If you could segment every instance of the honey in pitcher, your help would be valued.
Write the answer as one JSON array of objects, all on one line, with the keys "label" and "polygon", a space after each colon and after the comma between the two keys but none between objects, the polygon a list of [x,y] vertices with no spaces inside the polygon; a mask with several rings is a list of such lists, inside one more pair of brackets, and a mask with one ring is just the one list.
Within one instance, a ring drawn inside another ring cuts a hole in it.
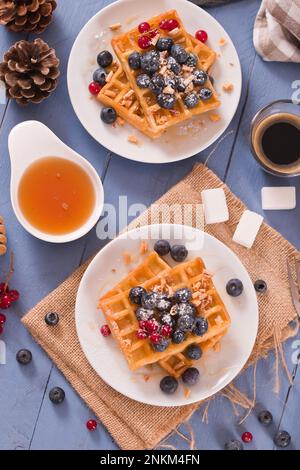
[{"label": "honey in pitcher", "polygon": [[82,227],[91,215],[95,205],[95,190],[90,177],[81,166],[67,159],[56,157],[46,157],[38,160],[27,168],[22,177],[19,185],[18,196],[19,204],[23,215],[30,224],[37,229],[47,234],[58,235],[66,234],[74,231]]}]

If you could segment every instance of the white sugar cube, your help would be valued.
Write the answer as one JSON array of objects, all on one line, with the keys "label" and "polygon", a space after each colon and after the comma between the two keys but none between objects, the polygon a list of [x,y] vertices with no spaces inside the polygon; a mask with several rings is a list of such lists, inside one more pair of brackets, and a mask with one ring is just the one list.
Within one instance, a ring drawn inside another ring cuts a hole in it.
[{"label": "white sugar cube", "polygon": [[0,340],[0,365],[5,365],[6,363],[6,345],[4,341],[2,340]]},{"label": "white sugar cube", "polygon": [[222,188],[210,189],[201,191],[202,200],[204,207],[205,220],[206,224],[213,224],[228,221],[229,219],[229,213],[224,190]]},{"label": "white sugar cube", "polygon": [[259,230],[263,221],[263,217],[257,213],[247,210],[243,214],[240,220],[233,237],[233,241],[247,248],[251,248],[255,240]]},{"label": "white sugar cube", "polygon": [[296,187],[263,187],[261,192],[262,198],[262,206],[263,210],[284,210],[295,209],[296,205]]}]

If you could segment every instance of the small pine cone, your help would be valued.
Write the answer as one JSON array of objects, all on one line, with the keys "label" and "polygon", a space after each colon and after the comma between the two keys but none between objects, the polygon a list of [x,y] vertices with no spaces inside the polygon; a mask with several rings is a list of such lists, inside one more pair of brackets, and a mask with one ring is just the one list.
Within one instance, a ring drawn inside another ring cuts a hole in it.
[{"label": "small pine cone", "polygon": [[0,215],[0,256],[4,255],[7,251],[7,244],[6,231],[3,219]]},{"label": "small pine cone", "polygon": [[42,33],[50,23],[52,19],[52,15],[57,6],[56,0],[0,0],[0,25],[4,25],[10,30],[16,32],[26,31],[27,32]]},{"label": "small pine cone", "polygon": [[56,55],[54,49],[49,47],[47,43],[38,38],[31,42],[21,40],[14,45],[5,53],[3,62],[0,65],[0,79],[5,83],[7,91],[8,97],[16,100],[18,104],[25,105],[30,102],[35,103],[39,103],[49,96],[53,90],[57,87],[59,73],[59,60]]}]

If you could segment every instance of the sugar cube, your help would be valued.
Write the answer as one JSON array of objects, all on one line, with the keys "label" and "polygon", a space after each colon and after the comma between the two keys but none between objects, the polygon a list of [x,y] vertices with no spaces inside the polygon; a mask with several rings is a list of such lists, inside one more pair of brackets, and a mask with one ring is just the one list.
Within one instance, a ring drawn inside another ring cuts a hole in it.
[{"label": "sugar cube", "polygon": [[287,186],[285,187],[263,187],[261,191],[262,201],[262,206],[263,210],[285,210],[294,209],[296,206],[296,188]]},{"label": "sugar cube", "polygon": [[228,221],[229,219],[229,213],[224,190],[221,188],[214,189],[210,189],[201,191],[202,200],[204,207],[205,220],[206,224],[213,224]]},{"label": "sugar cube", "polygon": [[255,240],[259,230],[263,221],[263,217],[257,213],[247,210],[243,214],[240,220],[233,237],[233,241],[247,248],[251,248]]},{"label": "sugar cube", "polygon": [[6,345],[4,341],[2,340],[0,340],[0,365],[5,365],[6,363]]}]

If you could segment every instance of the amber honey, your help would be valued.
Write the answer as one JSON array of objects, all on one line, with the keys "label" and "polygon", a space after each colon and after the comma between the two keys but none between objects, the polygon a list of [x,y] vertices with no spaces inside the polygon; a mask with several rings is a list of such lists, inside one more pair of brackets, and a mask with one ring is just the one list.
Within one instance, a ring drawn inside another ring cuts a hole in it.
[{"label": "amber honey", "polygon": [[18,198],[21,211],[28,222],[34,227],[42,232],[54,235],[60,235],[70,233],[83,226],[90,216],[95,206],[95,190],[92,182],[89,176],[81,166],[67,159],[56,157],[46,157],[38,160],[27,168],[20,181],[18,193]]}]

